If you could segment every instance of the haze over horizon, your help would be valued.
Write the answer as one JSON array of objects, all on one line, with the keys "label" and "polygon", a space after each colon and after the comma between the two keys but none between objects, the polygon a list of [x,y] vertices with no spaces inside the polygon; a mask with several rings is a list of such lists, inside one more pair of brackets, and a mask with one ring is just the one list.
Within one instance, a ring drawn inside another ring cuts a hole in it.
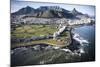
[{"label": "haze over horizon", "polygon": [[84,13],[82,14],[87,14],[91,16],[95,16],[95,6],[85,5],[78,5],[64,4],[50,3],[43,3],[39,2],[41,3],[38,2],[26,1],[17,1],[11,0],[11,13],[18,11],[18,10],[27,6],[29,6],[36,9],[40,7],[41,6],[58,6],[67,10],[72,11],[74,8],[78,11]]}]

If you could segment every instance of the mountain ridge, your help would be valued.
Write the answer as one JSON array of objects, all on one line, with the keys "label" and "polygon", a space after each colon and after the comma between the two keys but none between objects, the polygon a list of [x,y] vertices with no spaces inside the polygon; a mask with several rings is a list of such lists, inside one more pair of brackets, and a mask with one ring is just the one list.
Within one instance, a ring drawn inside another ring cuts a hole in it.
[{"label": "mountain ridge", "polygon": [[[24,16],[28,17],[32,16],[30,17],[34,16],[32,17],[43,18],[76,18],[77,15],[86,15],[76,10],[75,8],[71,11],[65,9],[58,6],[40,6],[39,8],[35,9],[33,7],[27,6],[23,8],[22,8],[17,11],[13,13],[11,13],[12,17],[14,14],[14,16],[19,15],[26,15]],[[87,14],[86,16],[88,16]]]}]

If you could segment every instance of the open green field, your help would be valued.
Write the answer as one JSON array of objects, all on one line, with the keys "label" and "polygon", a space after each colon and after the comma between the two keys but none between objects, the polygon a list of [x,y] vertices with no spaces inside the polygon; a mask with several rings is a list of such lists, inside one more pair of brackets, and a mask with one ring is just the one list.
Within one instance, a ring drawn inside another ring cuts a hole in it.
[{"label": "open green field", "polygon": [[28,38],[34,36],[42,36],[53,35],[54,32],[58,30],[57,29],[55,26],[49,25],[26,25],[16,28],[16,30],[12,31],[11,35],[17,38]]},{"label": "open green field", "polygon": [[[13,31],[11,32],[11,36],[15,37],[16,38],[31,38],[33,36],[44,36],[53,35],[54,32],[58,30],[56,27],[57,26],[49,25],[24,25],[20,27],[18,27]],[[70,34],[68,31],[61,34],[62,35],[59,39],[55,39],[54,41],[54,39],[50,39],[36,40],[29,42],[25,43],[27,42],[23,43],[25,42],[18,43],[15,43],[10,46],[13,48],[23,46],[28,46],[41,43],[49,44],[54,46],[58,46],[62,47],[70,44],[71,42]]]}]

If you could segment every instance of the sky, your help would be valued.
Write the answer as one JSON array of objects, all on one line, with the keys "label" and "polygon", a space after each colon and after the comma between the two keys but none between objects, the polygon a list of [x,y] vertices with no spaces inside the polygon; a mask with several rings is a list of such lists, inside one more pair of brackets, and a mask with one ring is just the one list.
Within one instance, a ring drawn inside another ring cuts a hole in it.
[{"label": "sky", "polygon": [[76,10],[85,14],[87,14],[91,16],[95,16],[95,6],[89,5],[79,5],[69,4],[65,4],[51,3],[45,3],[39,2],[25,1],[20,1],[16,0],[18,1],[14,0],[11,0],[11,13],[15,12],[24,7],[29,6],[35,8],[35,9],[40,7],[41,6],[58,6],[67,10],[72,11],[74,7],[75,9],[76,7]]}]

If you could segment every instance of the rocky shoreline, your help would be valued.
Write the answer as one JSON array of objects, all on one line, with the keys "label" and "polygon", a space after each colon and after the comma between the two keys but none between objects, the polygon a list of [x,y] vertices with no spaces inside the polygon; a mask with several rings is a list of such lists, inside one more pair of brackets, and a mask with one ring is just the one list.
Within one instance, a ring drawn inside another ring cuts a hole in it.
[{"label": "rocky shoreline", "polygon": [[[70,62],[80,61],[80,56],[77,54],[72,52],[70,49],[66,48],[61,48],[48,45],[40,44],[42,45],[37,45],[29,47],[22,47],[11,50],[11,57],[12,55],[11,59],[12,63],[11,61],[12,65],[18,66],[16,65],[22,65],[37,64],[47,64],[51,63],[49,64],[55,63],[66,62]],[[73,59],[72,59],[68,57],[73,57]],[[58,57],[59,59],[60,60],[57,59]],[[74,58],[74,61],[73,60]],[[56,61],[57,60],[59,61]]]},{"label": "rocky shoreline", "polygon": [[[83,53],[84,54],[81,49],[80,46],[81,46],[79,42],[78,42],[74,39],[73,38],[73,43],[70,45],[66,47],[60,48],[62,47],[54,46],[47,44],[42,43],[29,46],[24,47],[20,47],[12,49],[11,52],[11,54],[12,58],[11,56],[12,62],[11,61],[12,65],[23,65],[38,64],[49,64],[50,62],[50,64],[54,63],[58,63],[63,62],[61,63],[68,62],[77,62],[81,61],[81,57]],[[58,56],[59,60],[60,58],[61,56],[62,58],[60,59],[65,59],[64,60],[60,60],[56,61]],[[23,62],[23,61],[25,58],[26,60]],[[29,59],[30,58],[32,59]]]},{"label": "rocky shoreline", "polygon": [[[87,52],[84,51],[84,46],[88,46],[89,42],[85,39],[83,38],[78,34],[74,32],[73,33],[70,29],[70,33],[72,41],[71,44],[63,47],[55,46],[48,44],[44,43],[40,43],[32,45],[23,46],[17,47],[11,49],[11,57],[12,55],[11,60],[12,67],[13,66],[17,66],[30,65],[45,64],[49,64],[64,63],[78,62],[82,61],[80,62],[85,61],[89,60],[83,57],[87,57],[88,56]],[[53,38],[52,35],[51,38]]]}]

